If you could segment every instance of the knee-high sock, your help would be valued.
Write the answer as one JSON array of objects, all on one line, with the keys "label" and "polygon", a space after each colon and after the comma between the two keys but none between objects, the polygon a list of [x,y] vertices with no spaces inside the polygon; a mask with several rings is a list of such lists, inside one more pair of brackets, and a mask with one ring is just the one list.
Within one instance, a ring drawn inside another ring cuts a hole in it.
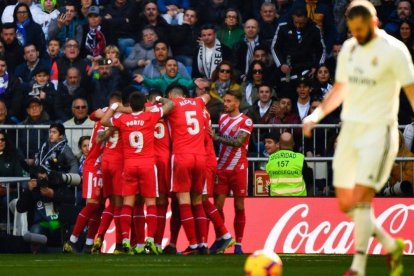
[{"label": "knee-high sock", "polygon": [[146,218],[147,230],[147,234],[148,238],[154,239],[157,228],[157,206],[155,205],[149,205],[151,206],[147,206],[146,211],[147,211]]},{"label": "knee-high sock", "polygon": [[220,214],[216,207],[208,200],[210,199],[205,199],[207,200],[203,201],[203,206],[207,216],[211,221],[213,224],[216,231],[217,238],[218,237],[220,237],[228,233],[228,231]]},{"label": "knee-high sock", "polygon": [[236,241],[237,243],[241,243],[243,238],[244,231],[245,225],[245,211],[244,209],[242,210],[235,210],[234,227],[235,231]]},{"label": "knee-high sock", "polygon": [[132,208],[134,207],[127,205],[123,205],[120,216],[121,232],[122,239],[128,239],[130,238],[130,234],[132,218]]},{"label": "knee-high sock", "polygon": [[356,271],[362,275],[365,275],[367,256],[366,254],[368,246],[369,240],[374,230],[374,224],[371,218],[371,207],[369,203],[358,203],[355,207],[354,212],[355,232],[355,252],[352,263],[351,268],[352,270]]},{"label": "knee-high sock", "polygon": [[197,244],[195,226],[194,218],[192,212],[190,204],[180,204],[179,207],[180,211],[181,223],[185,231],[187,238],[191,247]]},{"label": "knee-high sock", "polygon": [[114,207],[111,203],[103,210],[101,220],[97,233],[99,235],[104,236],[111,223],[114,216],[113,211],[114,213]]},{"label": "knee-high sock", "polygon": [[96,234],[101,221],[101,220],[102,209],[100,205],[99,207],[93,215],[92,214],[88,223],[88,226],[87,239],[92,240],[92,243]]},{"label": "knee-high sock", "polygon": [[90,219],[90,218],[99,208],[99,204],[91,203],[87,203],[85,207],[81,210],[77,217],[77,219],[71,236],[70,239],[71,242],[77,242],[78,237],[85,227]]},{"label": "knee-high sock", "polygon": [[197,240],[198,244],[203,244],[203,245],[207,243],[207,218],[202,204],[197,204],[199,205],[194,205],[192,208],[194,216],[195,221],[196,231]]},{"label": "knee-high sock", "polygon": [[145,242],[145,222],[144,207],[143,203],[136,203],[135,207],[134,205],[133,218],[134,231],[135,239],[134,244],[144,244]]},{"label": "knee-high sock", "polygon": [[180,210],[178,202],[176,199],[173,199],[171,203],[172,215],[170,221],[170,229],[171,235],[170,240],[170,244],[172,244],[176,245],[179,233],[181,226],[181,221]]},{"label": "knee-high sock", "polygon": [[116,244],[121,244],[122,242],[122,233],[120,217],[122,210],[122,206],[115,206],[114,209],[114,219],[116,234]]},{"label": "knee-high sock", "polygon": [[166,217],[167,209],[168,205],[157,205],[157,228],[155,236],[155,243],[161,246],[165,228],[166,222]]}]

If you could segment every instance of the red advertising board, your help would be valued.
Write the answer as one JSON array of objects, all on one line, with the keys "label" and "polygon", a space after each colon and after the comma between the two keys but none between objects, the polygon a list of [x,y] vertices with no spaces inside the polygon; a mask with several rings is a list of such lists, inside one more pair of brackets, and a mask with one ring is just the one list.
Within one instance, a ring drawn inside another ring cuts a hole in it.
[{"label": "red advertising board", "polygon": [[[246,225],[243,246],[245,252],[251,252],[263,248],[273,249],[276,253],[335,254],[352,254],[354,242],[353,235],[354,225],[338,210],[336,198],[247,198],[245,203],[246,213]],[[379,198],[374,201],[375,215],[380,223],[392,236],[401,237],[405,240],[405,254],[414,255],[414,198]],[[234,233],[232,225],[234,216],[232,199],[227,199],[225,209],[226,226]],[[104,252],[111,252],[114,248],[113,225],[106,237]],[[372,238],[369,244],[369,254],[384,254],[382,247]],[[178,249],[182,250],[188,245],[183,231],[181,231],[178,242]],[[168,221],[163,245],[168,244],[169,234]],[[214,241],[214,232],[210,226],[209,243]],[[168,220],[172,214],[168,211]]]}]

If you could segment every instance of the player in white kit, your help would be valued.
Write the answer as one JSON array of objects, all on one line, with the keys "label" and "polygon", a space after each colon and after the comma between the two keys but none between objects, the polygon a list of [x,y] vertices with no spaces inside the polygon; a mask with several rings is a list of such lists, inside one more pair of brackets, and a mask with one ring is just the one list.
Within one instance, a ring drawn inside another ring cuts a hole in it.
[{"label": "player in white kit", "polygon": [[304,135],[310,136],[313,128],[323,117],[333,111],[342,103],[343,107],[341,117],[343,123],[339,137],[333,165],[334,173],[334,184],[339,205],[341,210],[349,215],[355,221],[355,252],[351,268],[343,275],[365,275],[367,257],[366,253],[371,235],[377,238],[388,253],[388,266],[392,276],[401,275],[403,268],[401,260],[405,243],[400,239],[394,239],[376,222],[371,204],[374,196],[383,186],[388,178],[398,150],[398,125],[397,118],[400,88],[403,87],[412,106],[414,106],[414,69],[409,52],[403,43],[387,34],[378,28],[378,20],[374,6],[368,1],[354,0],[347,9],[347,24],[353,36],[345,42],[339,55],[336,73],[336,81],[334,87],[320,106],[310,115],[304,119]]}]

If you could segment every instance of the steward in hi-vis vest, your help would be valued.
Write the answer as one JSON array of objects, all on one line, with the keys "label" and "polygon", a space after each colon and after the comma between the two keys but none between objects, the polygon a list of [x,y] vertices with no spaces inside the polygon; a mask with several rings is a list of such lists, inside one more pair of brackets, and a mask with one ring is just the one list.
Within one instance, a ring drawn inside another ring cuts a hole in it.
[{"label": "steward in hi-vis vest", "polygon": [[293,151],[294,144],[292,134],[286,132],[281,135],[279,144],[280,150],[277,151],[269,156],[269,160],[266,166],[266,170],[270,178],[270,186],[269,188],[270,196],[307,196],[306,185],[303,176],[303,170],[305,166],[304,155]]}]

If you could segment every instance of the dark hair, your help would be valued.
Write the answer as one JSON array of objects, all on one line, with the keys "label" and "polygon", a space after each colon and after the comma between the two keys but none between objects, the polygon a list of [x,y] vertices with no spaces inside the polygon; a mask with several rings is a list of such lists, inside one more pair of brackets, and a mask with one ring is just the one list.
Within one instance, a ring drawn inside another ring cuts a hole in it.
[{"label": "dark hair", "polygon": [[16,29],[16,25],[14,23],[10,22],[6,23],[4,23],[1,28],[1,30],[6,29]]},{"label": "dark hair", "polygon": [[400,34],[400,29],[403,24],[407,24],[409,26],[411,34],[409,38],[408,39],[407,44],[405,41],[407,47],[410,49],[411,46],[414,39],[414,24],[411,20],[405,19],[401,21],[398,27],[398,32],[396,36],[398,39],[402,41],[401,32]]},{"label": "dark hair", "polygon": [[172,83],[167,87],[166,91],[167,95],[169,93],[171,93],[182,96],[188,96],[189,94],[189,93],[188,89],[184,86],[176,83]]},{"label": "dark hair", "polygon": [[274,141],[276,143],[278,143],[280,138],[280,134],[276,132],[268,132],[263,135],[263,141],[265,141],[265,139],[270,139]]},{"label": "dark hair", "polygon": [[195,12],[198,19],[199,15],[199,10],[197,8],[193,7],[189,7],[185,9],[184,13],[185,15],[185,12],[190,10],[191,11]]},{"label": "dark hair", "polygon": [[262,50],[266,52],[267,53],[269,53],[268,47],[267,47],[264,45],[261,44],[257,46],[254,48],[253,54],[254,53],[259,50]]},{"label": "dark hair", "polygon": [[376,12],[375,8],[371,2],[367,1],[357,0],[353,0],[350,4],[347,9],[345,15],[348,20],[351,20],[357,17],[361,17],[365,20],[370,19],[375,16],[376,16]]},{"label": "dark hair", "polygon": [[292,14],[293,16],[300,17],[307,17],[307,10],[305,8],[301,7],[300,7],[296,9],[295,9]]},{"label": "dark hair", "polygon": [[132,110],[133,111],[135,112],[143,110],[144,107],[146,102],[146,98],[145,95],[139,92],[134,92],[130,94],[129,99],[129,103]]},{"label": "dark hair", "polygon": [[156,45],[160,43],[162,43],[166,45],[168,51],[169,47],[170,48],[169,44],[166,40],[160,39],[159,39],[155,41],[153,45],[153,49],[155,50]]},{"label": "dark hair", "polygon": [[86,140],[90,140],[91,138],[91,136],[82,136],[79,138],[78,145],[79,150],[81,150],[82,146],[82,143]]},{"label": "dark hair", "polygon": [[23,53],[24,51],[27,47],[33,46],[37,52],[38,50],[35,44],[31,43],[26,45],[23,47]]},{"label": "dark hair", "polygon": [[54,37],[50,38],[49,37],[47,44],[48,45],[49,45],[51,41],[55,41],[58,42],[60,48],[61,46],[61,42],[58,38]]},{"label": "dark hair", "polygon": [[216,68],[213,72],[212,75],[212,79],[211,77],[212,82],[214,82],[218,80],[218,76],[220,69],[222,65],[226,65],[229,66],[230,70],[230,79],[231,83],[235,83],[236,81],[236,76],[234,72],[234,68],[233,64],[229,61],[225,60],[223,60]]},{"label": "dark hair", "polygon": [[225,94],[225,95],[229,95],[233,96],[238,100],[241,102],[242,100],[242,94],[240,90],[230,90],[230,89],[226,91]]},{"label": "dark hair", "polygon": [[4,61],[6,63],[6,67],[7,67],[7,63],[5,55],[2,53],[0,55],[0,61]]},{"label": "dark hair", "polygon": [[227,13],[230,12],[235,12],[236,14],[237,24],[235,25],[240,25],[242,21],[241,15],[239,11],[236,9],[232,8],[228,8],[225,12],[224,14],[225,16],[224,15],[223,25],[225,25],[225,18],[227,17]]},{"label": "dark hair", "polygon": [[169,56],[168,56],[165,62],[166,64],[169,60],[173,60],[177,62],[177,66],[178,64],[178,62],[175,57]]},{"label": "dark hair", "polygon": [[216,28],[215,25],[211,24],[212,23],[209,23],[202,25],[200,31],[201,34],[201,31],[205,30],[209,30],[211,29],[215,32],[216,32]]},{"label": "dark hair", "polygon": [[163,95],[161,91],[157,89],[151,89],[149,92],[148,96],[148,100],[150,101],[154,98],[158,96],[163,96]]},{"label": "dark hair", "polygon": [[52,123],[49,128],[50,129],[54,128],[58,130],[59,134],[63,136],[65,135],[65,128],[63,124],[59,123]]},{"label": "dark hair", "polygon": [[5,147],[3,153],[4,156],[7,160],[11,161],[17,159],[17,156],[16,149],[9,139],[7,133],[4,129],[0,129],[0,134],[2,134],[4,136],[5,140]]},{"label": "dark hair", "polygon": [[263,81],[264,79],[264,71],[266,67],[264,63],[262,61],[258,60],[255,60],[250,64],[246,78],[248,81],[252,81],[253,79],[253,69],[255,65],[259,65],[261,66],[263,71],[262,76],[263,74]]},{"label": "dark hair", "polygon": [[14,9],[13,14],[13,19],[14,19],[13,23],[16,24],[17,24],[17,13],[19,8],[23,6],[26,7],[28,14],[29,19],[33,22],[33,19],[32,14],[30,10],[30,7],[26,4],[21,2],[17,4]]}]

